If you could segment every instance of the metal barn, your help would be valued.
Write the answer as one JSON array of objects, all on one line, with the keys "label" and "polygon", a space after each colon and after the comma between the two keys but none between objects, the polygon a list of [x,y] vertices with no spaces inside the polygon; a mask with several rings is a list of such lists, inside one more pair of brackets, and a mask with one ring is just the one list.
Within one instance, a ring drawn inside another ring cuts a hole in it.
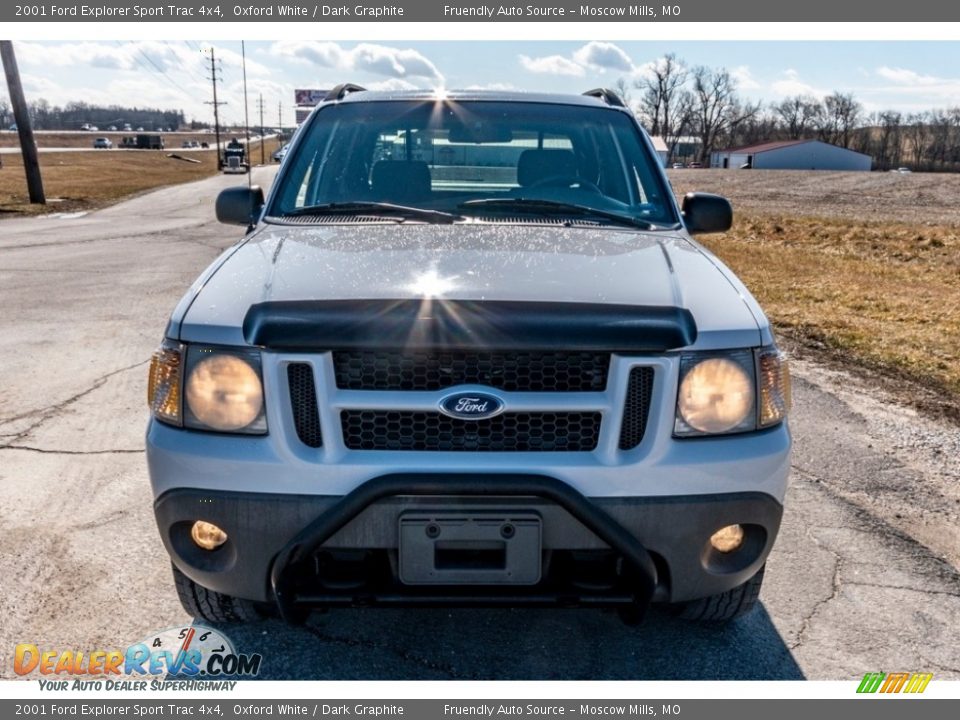
[{"label": "metal barn", "polygon": [[868,155],[816,140],[790,140],[758,144],[712,152],[711,167],[720,168],[784,169],[801,170],[868,171],[872,169],[872,157]]}]

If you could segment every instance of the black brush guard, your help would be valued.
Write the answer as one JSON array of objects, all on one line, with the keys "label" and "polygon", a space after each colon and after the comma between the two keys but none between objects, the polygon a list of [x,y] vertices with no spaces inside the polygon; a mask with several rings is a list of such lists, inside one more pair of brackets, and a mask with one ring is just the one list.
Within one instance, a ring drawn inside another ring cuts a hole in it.
[{"label": "black brush guard", "polygon": [[[488,497],[538,497],[552,501],[563,508],[622,556],[631,569],[635,586],[630,594],[617,600],[619,604],[628,606],[637,620],[642,616],[650,602],[657,584],[657,570],[650,555],[637,539],[586,497],[566,483],[551,477],[538,475],[466,475],[394,474],[373,479],[361,485],[320,515],[295,536],[278,554],[271,567],[270,580],[274,597],[281,615],[287,622],[298,623],[304,619],[297,604],[335,604],[338,598],[312,595],[298,597],[293,587],[298,568],[307,563],[326,541],[369,506],[384,498],[409,495]],[[396,593],[369,596],[371,604],[437,605],[442,604],[507,605],[557,605],[560,599],[549,595],[521,594],[472,598],[440,596],[408,596]]]}]

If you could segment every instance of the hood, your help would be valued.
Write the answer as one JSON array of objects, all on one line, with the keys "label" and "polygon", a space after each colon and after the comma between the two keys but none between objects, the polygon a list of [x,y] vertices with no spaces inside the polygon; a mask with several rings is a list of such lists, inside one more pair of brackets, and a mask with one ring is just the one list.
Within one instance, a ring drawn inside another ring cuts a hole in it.
[{"label": "hood", "polygon": [[697,326],[696,349],[755,346],[761,343],[758,322],[741,288],[727,269],[684,236],[676,233],[646,233],[617,229],[476,223],[448,225],[378,223],[310,226],[265,225],[198,281],[172,321],[171,334],[181,340],[236,345],[245,344],[241,327],[251,305],[273,301],[420,299],[429,297],[456,300],[529,301],[675,307],[690,309]]}]

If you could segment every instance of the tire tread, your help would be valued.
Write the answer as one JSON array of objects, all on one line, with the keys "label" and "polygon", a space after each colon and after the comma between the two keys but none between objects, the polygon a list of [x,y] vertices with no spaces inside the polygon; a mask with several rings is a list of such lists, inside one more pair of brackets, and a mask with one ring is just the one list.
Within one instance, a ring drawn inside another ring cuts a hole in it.
[{"label": "tire tread", "polygon": [[179,598],[185,611],[196,618],[216,623],[236,623],[253,622],[260,619],[260,614],[254,602],[216,592],[194,582],[175,567],[173,567],[174,581]]},{"label": "tire tread", "polygon": [[755,575],[742,584],[725,592],[681,604],[678,609],[679,616],[687,620],[706,623],[725,623],[749,613],[755,606],[758,601],[766,566],[762,566]]}]

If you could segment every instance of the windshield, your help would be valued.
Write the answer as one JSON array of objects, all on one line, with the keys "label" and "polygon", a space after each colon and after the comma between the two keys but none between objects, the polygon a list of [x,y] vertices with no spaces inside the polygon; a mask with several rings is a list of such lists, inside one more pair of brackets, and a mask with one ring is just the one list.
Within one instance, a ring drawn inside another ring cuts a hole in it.
[{"label": "windshield", "polygon": [[610,109],[546,103],[433,100],[429,101],[386,101],[338,104],[323,108],[304,127],[305,134],[282,175],[269,216],[331,212],[343,205],[360,211],[359,203],[386,213],[393,206],[431,210],[463,217],[482,217],[491,213],[529,216],[588,215],[594,209],[603,220],[622,218],[634,223],[672,225],[677,222],[668,192],[636,126],[626,114]]}]

